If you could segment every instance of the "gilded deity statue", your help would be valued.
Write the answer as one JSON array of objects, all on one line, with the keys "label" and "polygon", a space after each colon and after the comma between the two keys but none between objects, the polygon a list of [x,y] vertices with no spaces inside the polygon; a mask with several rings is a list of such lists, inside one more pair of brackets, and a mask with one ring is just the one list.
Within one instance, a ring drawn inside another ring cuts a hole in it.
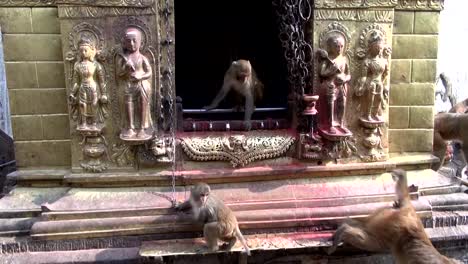
[{"label": "gilded deity statue", "polygon": [[375,31],[370,34],[368,40],[367,53],[361,67],[361,76],[358,82],[355,94],[358,96],[364,96],[364,112],[361,118],[362,120],[370,122],[382,122],[381,111],[385,109],[389,91],[388,83],[389,63],[388,57],[390,53],[390,49],[385,46],[384,37],[379,32]]},{"label": "gilded deity statue", "polygon": [[142,36],[140,30],[133,28],[128,28],[125,33],[123,41],[123,52],[117,59],[117,75],[124,83],[124,97],[125,119],[125,124],[120,133],[120,138],[124,140],[150,140],[153,136],[153,124],[151,116],[151,103],[153,93],[151,87],[150,79],[152,75],[152,69],[149,60],[140,51],[142,40]]},{"label": "gilded deity statue", "polygon": [[345,55],[344,56],[345,39],[341,34],[335,33],[331,33],[326,40],[326,50],[319,50],[319,67],[318,72],[320,84],[321,97],[326,100],[326,107],[321,107],[321,113],[322,117],[319,123],[320,126],[325,129],[329,134],[337,134],[337,127],[341,129],[340,133],[349,133],[349,130],[345,126],[345,116],[346,100],[349,82],[351,78],[348,61]]},{"label": "gilded deity statue", "polygon": [[82,131],[99,131],[98,122],[102,122],[107,115],[106,107],[108,100],[106,90],[105,73],[102,65],[95,59],[96,51],[95,43],[90,39],[84,37],[79,40],[78,45],[78,61],[74,63],[73,70],[73,84],[71,92],[69,96],[69,101],[72,107],[71,111],[74,119],[78,119],[78,125],[77,130]]}]

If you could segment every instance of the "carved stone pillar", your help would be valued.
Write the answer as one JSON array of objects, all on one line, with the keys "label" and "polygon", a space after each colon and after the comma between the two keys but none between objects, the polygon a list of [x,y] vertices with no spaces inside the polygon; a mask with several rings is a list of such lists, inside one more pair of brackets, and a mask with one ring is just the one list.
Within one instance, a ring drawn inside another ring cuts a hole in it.
[{"label": "carved stone pillar", "polygon": [[[389,69],[394,9],[398,0],[315,0],[314,5],[313,29],[314,33],[313,41],[316,52],[314,82],[314,92],[320,94],[321,99],[318,103],[321,136],[325,139],[324,145],[331,158],[369,161],[386,160],[388,151],[388,138],[387,134],[388,114]],[[341,52],[339,56],[330,56],[330,51],[334,52],[334,44],[340,44]],[[343,121],[336,117],[338,110],[337,105],[343,107]]]},{"label": "carved stone pillar", "polygon": [[174,89],[162,89],[162,77],[160,67],[162,45],[160,45],[161,27],[162,23],[158,11],[162,5],[166,9],[166,2],[162,3],[152,0],[120,1],[98,0],[85,5],[73,0],[57,2],[61,27],[63,52],[66,58],[67,92],[71,119],[72,167],[74,171],[84,170],[91,172],[98,172],[119,167],[137,167],[149,159],[159,162],[167,162],[173,160],[172,149],[172,137],[166,135],[169,126],[162,125],[167,118],[162,103],[163,98],[171,100],[170,105],[175,105]]}]

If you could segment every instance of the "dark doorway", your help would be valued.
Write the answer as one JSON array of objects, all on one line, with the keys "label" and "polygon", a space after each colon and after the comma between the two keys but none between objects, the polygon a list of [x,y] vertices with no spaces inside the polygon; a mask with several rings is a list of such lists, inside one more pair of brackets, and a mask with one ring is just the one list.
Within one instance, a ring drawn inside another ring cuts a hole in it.
[{"label": "dark doorway", "polygon": [[[189,1],[175,0],[176,74],[176,87],[177,95],[181,97],[184,109],[199,109],[210,103],[222,85],[224,74],[233,60],[242,59],[249,59],[259,78],[265,84],[264,99],[257,104],[257,108],[272,107],[286,107],[288,94],[287,70],[286,63],[283,57],[284,53],[278,38],[278,28],[275,14],[271,0],[201,1]],[[229,108],[233,106],[232,96],[228,96],[218,108]]]}]

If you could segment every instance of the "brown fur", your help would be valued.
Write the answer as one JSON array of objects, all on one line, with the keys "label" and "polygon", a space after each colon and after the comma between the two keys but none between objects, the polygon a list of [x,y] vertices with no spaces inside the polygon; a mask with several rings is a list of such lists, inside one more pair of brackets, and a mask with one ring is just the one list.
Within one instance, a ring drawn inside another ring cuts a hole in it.
[{"label": "brown fur", "polygon": [[[440,113],[435,116],[434,125],[433,151],[433,155],[439,158],[439,161],[432,164],[431,168],[436,171],[444,164],[446,153],[448,140],[456,140],[461,143],[463,156],[466,164],[466,158],[468,154],[468,133],[465,131],[468,131],[468,114],[448,113]],[[462,109],[459,105],[457,109]]]},{"label": "brown fur", "polygon": [[426,264],[459,263],[454,260],[448,258],[442,255],[434,248],[425,231],[421,221],[411,203],[407,186],[406,172],[402,170],[393,170],[392,176],[396,182],[396,192],[398,199],[395,204],[394,208],[385,208],[378,210],[365,219],[361,220],[350,220],[344,223],[338,228],[333,237],[333,246],[328,250],[329,254],[335,251],[338,244],[342,241],[364,250],[378,252],[390,250],[395,259],[398,264],[408,263],[413,264]]},{"label": "brown fur", "polygon": [[[203,183],[199,183],[191,189],[191,195],[189,199],[175,208],[182,211],[192,210],[194,216],[194,220],[204,225],[203,231],[205,240],[207,244],[208,251],[216,251],[219,249],[218,244],[218,240],[228,242],[221,247],[222,250],[230,250],[235,244],[238,238],[240,240],[244,247],[247,254],[250,255],[250,250],[242,234],[239,229],[237,220],[232,210],[223,203],[223,201],[212,194],[209,185]],[[206,197],[206,202],[202,201],[204,197]]]},{"label": "brown fur", "polygon": [[204,107],[204,109],[209,110],[216,108],[232,88],[235,91],[237,95],[245,99],[244,111],[244,120],[246,123],[246,129],[251,129],[250,120],[255,108],[255,102],[261,99],[263,95],[263,84],[259,80],[254,70],[253,69],[249,60],[238,60],[233,62],[225,74],[223,84],[217,95],[213,100],[210,105]]}]

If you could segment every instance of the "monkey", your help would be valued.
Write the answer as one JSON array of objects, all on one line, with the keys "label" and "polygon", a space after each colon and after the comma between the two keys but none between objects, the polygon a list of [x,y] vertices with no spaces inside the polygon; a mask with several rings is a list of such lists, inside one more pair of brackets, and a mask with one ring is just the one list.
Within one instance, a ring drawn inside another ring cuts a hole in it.
[{"label": "monkey", "polygon": [[468,98],[466,98],[466,99],[460,102],[455,104],[449,111],[449,113],[468,113]]},{"label": "monkey", "polygon": [[466,159],[468,156],[468,134],[464,131],[468,131],[468,113],[438,113],[434,119],[433,151],[432,152],[433,155],[439,158],[439,161],[433,162],[430,167],[435,171],[439,170],[444,163],[446,155],[447,147],[447,140],[456,140],[460,145],[462,152],[462,159],[466,165]]},{"label": "monkey", "polygon": [[[439,158],[439,162],[436,162],[431,165],[431,168],[436,171],[443,165],[447,156],[448,148],[448,138],[442,135],[449,134],[453,134],[448,131],[448,129],[454,129],[452,128],[447,128],[448,124],[444,119],[449,118],[442,113],[438,113],[435,117],[435,122],[433,142],[433,155]],[[468,98],[456,104],[447,112],[451,113],[455,113],[464,114],[468,113]],[[453,139],[453,152],[458,151],[463,148],[462,146],[463,140],[459,139]],[[461,158],[462,163],[466,164],[466,154],[462,153]]]},{"label": "monkey", "polygon": [[365,219],[359,220],[349,220],[342,224],[336,231],[332,237],[333,244],[328,250],[329,255],[336,250],[338,244],[342,241],[358,248],[369,251],[380,252],[390,250],[397,263],[401,264],[406,263],[416,264],[441,263],[458,263],[456,260],[450,259],[442,255],[435,249],[425,231],[422,223],[411,203],[408,188],[406,171],[400,169],[396,169],[391,172],[393,180],[396,181],[395,187],[395,191],[397,198],[392,208],[382,208],[377,210]]},{"label": "monkey", "polygon": [[[238,238],[241,242],[247,255],[251,255],[250,250],[244,237],[240,231],[236,217],[230,208],[226,206],[222,200],[212,194],[209,184],[203,183],[199,183],[191,188],[190,198],[186,201],[176,206],[176,210],[181,211],[192,211],[194,221],[203,224],[203,232],[205,241],[209,252],[214,252],[219,249],[228,251],[232,249]],[[218,247],[218,239],[227,242],[220,247]]]},{"label": "monkey", "polygon": [[436,97],[439,93],[441,95],[443,103],[444,102],[446,102],[448,98],[452,106],[453,107],[456,103],[456,99],[454,95],[453,96],[452,84],[450,80],[446,74],[444,73],[440,73],[438,78],[437,79],[437,83],[440,79],[441,80],[446,92],[440,92],[442,91],[436,92]]},{"label": "monkey", "polygon": [[241,60],[233,61],[224,76],[223,85],[216,96],[213,100],[210,105],[202,107],[208,111],[216,108],[225,97],[231,89],[235,91],[237,95],[245,99],[244,112],[244,123],[246,131],[251,129],[250,119],[255,109],[255,103],[263,97],[263,93],[264,85],[258,78],[249,60],[239,59]]}]

